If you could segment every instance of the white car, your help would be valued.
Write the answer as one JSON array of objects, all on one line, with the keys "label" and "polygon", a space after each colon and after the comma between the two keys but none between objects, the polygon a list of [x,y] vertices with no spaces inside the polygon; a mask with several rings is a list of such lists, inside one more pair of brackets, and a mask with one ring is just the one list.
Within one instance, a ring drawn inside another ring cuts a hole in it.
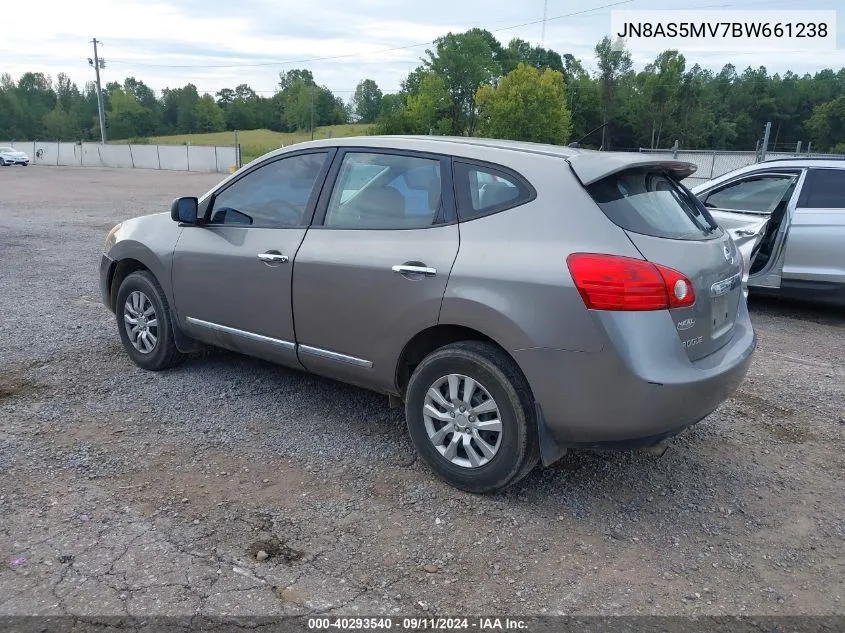
[{"label": "white car", "polygon": [[716,221],[731,234],[744,259],[745,282],[752,293],[771,294],[845,305],[845,159],[790,158],[769,160],[736,170],[692,188],[692,192],[700,199]]},{"label": "white car", "polygon": [[30,162],[30,158],[25,152],[19,151],[11,147],[0,147],[0,166],[8,166],[17,164],[25,166],[28,166]]}]

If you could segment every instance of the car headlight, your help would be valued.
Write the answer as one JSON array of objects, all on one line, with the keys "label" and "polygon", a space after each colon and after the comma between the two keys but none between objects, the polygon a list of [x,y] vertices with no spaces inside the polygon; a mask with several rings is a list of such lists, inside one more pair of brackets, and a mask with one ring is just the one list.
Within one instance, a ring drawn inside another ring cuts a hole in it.
[{"label": "car headlight", "polygon": [[122,223],[119,223],[112,228],[107,235],[105,240],[104,247],[104,252],[108,253],[110,249],[116,241],[116,236],[122,225]]}]

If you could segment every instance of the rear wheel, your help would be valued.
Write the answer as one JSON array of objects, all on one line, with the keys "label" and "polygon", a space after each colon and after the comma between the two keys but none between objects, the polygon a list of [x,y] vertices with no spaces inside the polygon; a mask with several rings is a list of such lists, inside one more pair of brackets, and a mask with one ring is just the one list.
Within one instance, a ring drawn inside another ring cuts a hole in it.
[{"label": "rear wheel", "polygon": [[411,438],[422,459],[443,479],[455,487],[475,493],[487,493],[503,489],[515,483],[531,471],[536,464],[539,456],[533,400],[526,381],[512,359],[500,349],[492,344],[475,341],[466,341],[446,346],[430,354],[416,368],[409,382],[406,398],[406,418]]},{"label": "rear wheel", "polygon": [[150,371],[158,371],[171,367],[180,361],[182,357],[175,344],[170,319],[169,306],[165,295],[155,277],[148,271],[136,271],[127,276],[120,285],[116,300],[116,315],[119,333],[125,350],[135,364]]}]

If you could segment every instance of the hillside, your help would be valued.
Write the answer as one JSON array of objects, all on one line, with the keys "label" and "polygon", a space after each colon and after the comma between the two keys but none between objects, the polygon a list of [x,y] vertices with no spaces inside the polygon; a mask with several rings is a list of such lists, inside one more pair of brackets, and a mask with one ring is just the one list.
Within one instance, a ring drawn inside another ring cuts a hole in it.
[{"label": "hillside", "polygon": [[[310,140],[310,133],[306,131],[285,133],[263,129],[238,131],[238,141],[241,146],[242,160],[244,164],[265,153],[283,146]],[[222,132],[195,134],[187,134],[150,137],[143,139],[151,144],[170,144],[179,145],[189,143],[195,145],[232,145],[234,141],[234,132]],[[367,124],[344,124],[338,125],[318,127],[315,131],[315,139],[321,139],[330,137],[343,137],[368,134],[371,126]],[[124,140],[115,143],[126,143],[130,141]]]}]

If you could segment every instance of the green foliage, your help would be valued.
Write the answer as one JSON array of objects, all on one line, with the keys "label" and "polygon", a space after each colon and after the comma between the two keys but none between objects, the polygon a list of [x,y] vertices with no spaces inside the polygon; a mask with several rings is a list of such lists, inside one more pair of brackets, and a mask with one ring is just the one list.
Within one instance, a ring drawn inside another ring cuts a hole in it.
[{"label": "green foliage", "polygon": [[363,79],[357,86],[354,94],[352,98],[352,104],[354,112],[360,117],[360,121],[364,123],[371,123],[375,121],[380,112],[383,94],[374,80],[370,79]]},{"label": "green foliage", "polygon": [[109,103],[110,107],[107,113],[107,125],[110,137],[117,139],[126,138],[137,135],[136,130],[144,125],[144,120],[149,114],[137,100],[134,94],[119,87],[112,89],[109,94]]},{"label": "green foliage", "polygon": [[45,138],[66,139],[77,137],[79,136],[79,130],[74,120],[63,108],[61,102],[57,102],[53,110],[44,116],[43,121],[43,126],[45,134]]},{"label": "green foliage", "polygon": [[279,92],[280,117],[287,131],[310,130],[312,126],[330,125],[344,123],[347,119],[347,113],[342,100],[334,96],[328,88],[317,86],[310,71],[301,69],[294,69],[280,75]]},{"label": "green foliage", "polygon": [[[607,37],[595,47],[596,73],[588,74],[581,59],[513,38],[504,46],[487,30],[476,28],[460,33],[450,33],[436,39],[419,66],[407,75],[397,92],[384,95],[372,79],[362,79],[349,105],[317,82],[310,69],[292,69],[280,75],[276,94],[261,96],[245,83],[219,90],[214,96],[199,94],[194,84],[166,88],[158,94],[136,77],[106,83],[103,92],[109,140],[198,133],[204,130],[261,130],[268,133],[297,133],[297,137],[310,138],[310,128],[347,123],[351,109],[360,120],[374,125],[358,129],[385,134],[432,134],[517,136],[521,138],[571,139],[593,148],[671,147],[676,139],[683,148],[752,149],[761,137],[765,122],[772,121],[771,144],[779,150],[810,142],[820,151],[842,148],[845,69],[825,69],[813,74],[769,74],[765,67],[738,69],[729,64],[717,72],[705,69],[673,50],[665,51],[636,73],[626,50],[615,50]],[[0,140],[99,140],[97,91],[92,81],[78,87],[62,72],[53,77],[29,71],[16,80],[7,74],[0,75]],[[528,102],[521,116],[512,103],[522,94],[551,94],[545,70],[560,72],[572,132],[563,136],[561,129],[546,126],[548,114]],[[538,70],[537,75],[525,70],[504,81],[521,66]],[[514,128],[506,131],[501,119]]]},{"label": "green foliage", "polygon": [[824,151],[829,150],[839,153],[845,145],[842,141],[845,137],[845,95],[815,107],[812,115],[807,124],[807,128],[813,135],[818,145],[817,149]]},{"label": "green foliage", "polygon": [[615,50],[609,37],[605,36],[595,47],[595,53],[598,66],[598,74],[597,78],[600,88],[602,111],[602,122],[604,126],[602,130],[601,142],[603,149],[610,149],[611,135],[611,119],[616,113],[616,96],[620,81],[626,78],[631,71],[632,61],[630,54],[624,50]]},{"label": "green foliage", "polygon": [[542,71],[521,62],[516,68],[504,77],[496,88],[486,84],[479,89],[476,96],[479,113],[479,130],[482,135],[499,138],[559,144],[565,144],[569,139],[572,130],[571,115],[565,95],[563,75],[560,71],[548,69]]},{"label": "green foliage", "polygon": [[206,94],[199,98],[194,113],[196,124],[196,128],[198,132],[213,132],[225,130],[225,122],[223,113],[211,95]]},{"label": "green foliage", "polygon": [[516,69],[519,64],[524,64],[542,70],[548,68],[562,72],[564,68],[560,54],[552,50],[533,46],[529,43],[519,38],[514,38],[509,43],[502,56],[502,74],[507,74]]},{"label": "green foliage", "polygon": [[462,34],[448,34],[435,40],[435,50],[426,50],[427,58],[424,62],[424,67],[442,78],[450,99],[451,134],[456,135],[466,133],[472,134],[475,124],[474,97],[479,88],[501,74],[501,66],[494,57],[494,50],[491,45],[492,36],[487,32],[475,29]]}]

